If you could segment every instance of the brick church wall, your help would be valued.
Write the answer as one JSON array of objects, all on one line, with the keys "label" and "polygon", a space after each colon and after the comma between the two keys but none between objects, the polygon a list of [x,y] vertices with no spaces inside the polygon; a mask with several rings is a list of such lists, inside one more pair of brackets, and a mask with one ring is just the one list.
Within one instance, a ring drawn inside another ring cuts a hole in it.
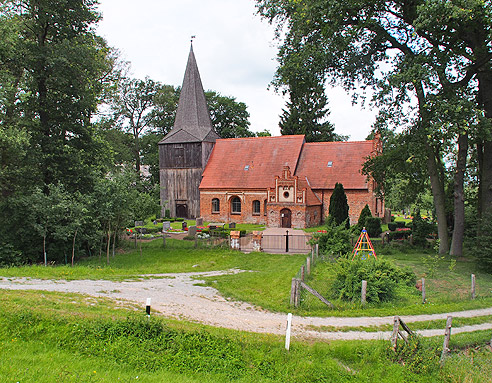
[{"label": "brick church wall", "polygon": [[281,227],[281,220],[280,211],[285,208],[289,209],[292,213],[291,220],[291,228],[303,228],[321,225],[321,206],[308,206],[292,204],[267,204],[268,216],[268,227]]},{"label": "brick church wall", "polygon": [[[231,222],[242,223],[266,224],[267,217],[265,216],[264,202],[267,198],[266,191],[257,190],[239,191],[201,190],[200,195],[200,212],[205,221],[212,222],[223,222],[227,223]],[[232,213],[231,201],[235,196],[241,199],[241,213]],[[219,201],[220,208],[218,212],[212,212],[212,200],[216,197]],[[260,210],[259,214],[253,212],[253,201],[257,200],[260,204]]]},{"label": "brick church wall", "polygon": [[[345,190],[345,192],[349,206],[349,214],[350,224],[353,225],[357,223],[361,212],[365,205],[368,204],[373,216],[382,216],[383,208],[379,205],[377,215],[376,212],[376,198],[372,192],[367,190]],[[333,190],[326,190],[322,191],[316,190],[315,193],[323,203],[323,219],[329,216],[329,208],[330,200]],[[382,202],[378,201],[379,204]]]}]

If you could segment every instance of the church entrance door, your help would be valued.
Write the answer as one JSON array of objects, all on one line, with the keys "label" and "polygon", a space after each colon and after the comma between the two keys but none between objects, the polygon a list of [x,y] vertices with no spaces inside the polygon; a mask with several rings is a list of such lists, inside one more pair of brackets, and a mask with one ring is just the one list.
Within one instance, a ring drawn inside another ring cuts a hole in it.
[{"label": "church entrance door", "polygon": [[176,204],[176,217],[183,218],[188,218],[188,209],[187,204]]},{"label": "church entrance door", "polygon": [[291,210],[287,209],[282,209],[280,212],[281,223],[281,227],[284,228],[291,228],[291,214],[292,216]]}]

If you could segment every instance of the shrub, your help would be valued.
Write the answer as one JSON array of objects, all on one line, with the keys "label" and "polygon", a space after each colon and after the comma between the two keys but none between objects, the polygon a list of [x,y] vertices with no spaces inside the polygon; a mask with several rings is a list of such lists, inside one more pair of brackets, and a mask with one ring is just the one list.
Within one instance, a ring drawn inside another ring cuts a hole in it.
[{"label": "shrub", "polygon": [[342,225],[340,224],[344,223],[348,229],[350,225],[349,220],[349,208],[346,195],[342,184],[336,182],[335,188],[330,198],[329,210],[329,214],[335,221],[337,225]]},{"label": "shrub", "polygon": [[433,233],[437,231],[436,226],[426,218],[425,219],[421,218],[419,210],[417,211],[412,222],[413,244],[419,246],[426,246],[427,244],[426,238],[427,238]]},{"label": "shrub", "polygon": [[476,245],[474,250],[477,257],[479,267],[484,270],[488,271],[492,271],[492,215],[487,216],[482,219],[482,223],[480,227],[480,232],[477,237]]},{"label": "shrub", "polygon": [[21,265],[25,263],[22,256],[22,252],[15,250],[11,244],[0,243],[0,267],[11,266],[17,266]]},{"label": "shrub", "polygon": [[377,217],[367,217],[365,223],[367,232],[370,238],[371,237],[375,237],[379,236],[382,232],[381,223],[381,219]]},{"label": "shrub", "polygon": [[404,222],[406,221],[396,221],[397,228],[405,228],[406,223]]},{"label": "shrub", "polygon": [[170,218],[170,211],[171,210],[167,209],[165,211],[165,218]]},{"label": "shrub", "polygon": [[357,226],[359,232],[364,228],[362,227],[366,226],[366,218],[371,217],[372,217],[372,214],[368,205],[367,203],[364,208],[362,210],[359,217]]},{"label": "shrub", "polygon": [[361,288],[362,280],[367,280],[367,289],[366,296],[367,302],[373,302],[375,303],[393,300],[396,296],[396,288],[399,283],[411,284],[416,278],[412,271],[408,269],[404,270],[397,267],[392,263],[384,259],[375,259],[371,258],[367,260],[356,260],[338,259],[336,267],[336,278],[332,288],[332,295],[336,298],[348,301],[353,301],[360,300],[361,296]]},{"label": "shrub", "polygon": [[388,223],[388,229],[391,231],[395,231],[397,227],[396,223],[392,222]]},{"label": "shrub", "polygon": [[410,335],[408,338],[408,343],[403,341],[398,342],[395,350],[390,351],[393,360],[403,365],[413,373],[429,374],[431,372],[439,369],[439,358],[437,350],[433,348],[424,346],[422,338],[417,335]]},{"label": "shrub", "polygon": [[402,228],[404,229],[399,229],[397,228],[395,232],[390,232],[389,235],[389,240],[399,240],[408,239],[412,232],[410,229]]},{"label": "shrub", "polygon": [[352,248],[350,244],[350,230],[346,228],[345,224],[337,225],[333,219],[329,217],[324,231],[315,233],[309,243],[312,245],[317,244],[319,245],[319,251],[324,254],[328,254],[332,255],[341,256],[345,255],[351,252]]}]

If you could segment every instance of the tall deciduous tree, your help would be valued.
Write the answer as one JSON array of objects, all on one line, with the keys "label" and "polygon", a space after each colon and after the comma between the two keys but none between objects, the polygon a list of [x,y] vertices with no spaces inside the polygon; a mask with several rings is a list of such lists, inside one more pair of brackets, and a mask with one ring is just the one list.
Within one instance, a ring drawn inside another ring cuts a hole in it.
[{"label": "tall deciduous tree", "polygon": [[[463,1],[381,1],[361,2],[315,1],[257,0],[260,13],[272,21],[279,21],[286,32],[280,52],[280,66],[295,69],[293,64],[301,62],[320,78],[340,83],[347,89],[352,90],[359,84],[374,87],[378,92],[377,104],[398,111],[397,115],[402,117],[409,114],[402,111],[401,106],[412,107],[411,99],[416,100],[414,118],[407,121],[410,128],[408,132],[421,152],[426,154],[427,169],[434,197],[438,220],[441,254],[448,251],[448,243],[444,196],[444,186],[443,147],[437,139],[441,138],[432,122],[438,117],[436,104],[455,104],[453,95],[457,94],[464,99],[473,99],[475,90],[479,97],[474,100],[487,111],[492,105],[490,73],[491,69],[490,23],[491,7],[489,3],[477,0]],[[492,188],[485,189],[492,179],[492,167],[489,163],[490,154],[480,165],[481,183],[481,209],[491,209]],[[487,137],[478,148],[478,154],[492,150]],[[289,77],[283,76],[279,69],[280,78],[288,83]],[[454,121],[446,121],[447,125],[460,126]],[[459,135],[455,129],[454,138]]]}]

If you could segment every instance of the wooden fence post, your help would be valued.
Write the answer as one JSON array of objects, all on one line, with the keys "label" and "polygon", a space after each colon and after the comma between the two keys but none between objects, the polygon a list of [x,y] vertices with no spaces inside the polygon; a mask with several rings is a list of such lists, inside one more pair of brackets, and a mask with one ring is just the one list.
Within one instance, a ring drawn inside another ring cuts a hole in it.
[{"label": "wooden fence post", "polygon": [[296,287],[295,292],[296,290],[295,303],[295,307],[297,307],[300,305],[301,293],[301,280],[297,279],[296,280]]},{"label": "wooden fence post", "polygon": [[363,306],[366,302],[367,283],[367,281],[366,280],[362,280],[361,297],[361,304],[363,304]]},{"label": "wooden fence post", "polygon": [[307,272],[308,277],[311,273],[311,258],[309,257],[306,258]]},{"label": "wooden fence post", "polygon": [[424,304],[426,300],[426,293],[425,282],[425,278],[422,278],[422,303]]},{"label": "wooden fence post", "polygon": [[399,327],[399,317],[397,316],[394,317],[394,322],[393,331],[391,337],[391,343],[393,350],[396,350],[397,342]]},{"label": "wooden fence post", "polygon": [[475,289],[476,285],[475,280],[475,274],[471,274],[471,298],[472,300],[475,299]]},{"label": "wooden fence post", "polygon": [[445,331],[445,335],[444,339],[442,352],[440,362],[443,363],[449,352],[449,344],[451,333],[452,320],[452,316],[448,316],[447,318]]},{"label": "wooden fence post", "polygon": [[315,251],[316,259],[318,259],[319,255],[319,244],[315,244]]},{"label": "wooden fence post", "polygon": [[305,279],[305,267],[303,264],[301,267],[301,281],[304,281]]},{"label": "wooden fence post", "polygon": [[290,303],[291,305],[295,305],[296,301],[296,292],[297,282],[296,278],[292,278],[291,287],[291,292]]}]

